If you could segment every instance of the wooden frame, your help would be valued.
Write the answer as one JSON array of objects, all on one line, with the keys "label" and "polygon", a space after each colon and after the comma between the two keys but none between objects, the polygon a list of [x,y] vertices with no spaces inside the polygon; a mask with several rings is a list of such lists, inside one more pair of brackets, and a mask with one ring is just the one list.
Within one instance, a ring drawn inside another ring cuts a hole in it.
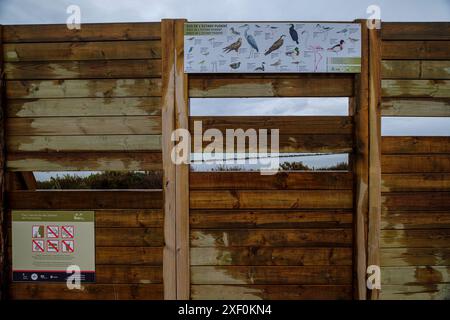
[{"label": "wooden frame", "polygon": [[7,257],[6,252],[6,246],[7,236],[5,202],[4,192],[5,188],[5,168],[6,162],[5,149],[4,116],[4,109],[5,105],[4,100],[5,84],[4,80],[3,59],[3,28],[0,24],[0,300],[5,298],[6,294],[6,286],[7,280],[6,273],[7,265],[6,261]]}]

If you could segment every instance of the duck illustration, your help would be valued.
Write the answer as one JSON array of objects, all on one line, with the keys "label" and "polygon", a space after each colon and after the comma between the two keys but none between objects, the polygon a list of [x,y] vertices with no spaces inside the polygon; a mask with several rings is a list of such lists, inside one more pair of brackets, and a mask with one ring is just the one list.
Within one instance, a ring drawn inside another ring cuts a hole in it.
[{"label": "duck illustration", "polygon": [[294,56],[298,56],[300,53],[300,51],[298,47],[295,47],[293,50],[286,52],[286,55],[291,57],[293,58]]},{"label": "duck illustration", "polygon": [[340,40],[339,44],[337,44],[332,47],[327,49],[329,51],[331,51],[337,53],[343,50],[344,48],[344,46],[343,46],[345,42],[344,40]]},{"label": "duck illustration", "polygon": [[233,35],[240,35],[240,32],[236,31],[233,26],[232,28],[231,26],[230,30]]},{"label": "duck illustration", "polygon": [[282,35],[278,40],[274,42],[270,48],[265,52],[265,55],[267,55],[277,50],[282,46],[284,42],[283,37],[284,39],[285,35]]},{"label": "duck illustration", "polygon": [[265,71],[265,62],[262,62],[261,66],[254,69],[256,70],[253,71]]},{"label": "duck illustration", "polygon": [[294,27],[294,24],[291,24],[289,30],[290,35],[293,41],[297,43],[295,44],[299,44],[298,38],[299,40],[298,34]]},{"label": "duck illustration", "polygon": [[233,63],[229,65],[232,69],[236,69],[235,70],[239,68],[241,64],[241,62],[235,62],[237,63]]},{"label": "duck illustration", "polygon": [[230,53],[228,52],[234,51],[238,52],[238,49],[241,47],[242,43],[242,38],[239,38],[237,41],[222,49],[226,53]]}]

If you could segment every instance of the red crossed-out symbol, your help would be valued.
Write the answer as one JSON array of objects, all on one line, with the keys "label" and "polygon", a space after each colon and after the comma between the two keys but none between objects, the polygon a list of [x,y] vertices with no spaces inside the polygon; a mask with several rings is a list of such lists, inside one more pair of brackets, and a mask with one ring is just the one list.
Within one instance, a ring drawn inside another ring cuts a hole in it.
[{"label": "red crossed-out symbol", "polygon": [[69,226],[61,226],[62,234],[63,237],[68,238],[74,238],[73,229],[73,227]]},{"label": "red crossed-out symbol", "polygon": [[73,241],[69,240],[71,241],[63,240],[62,242],[63,248],[66,248],[66,250],[72,253],[74,252],[73,243]]},{"label": "red crossed-out symbol", "polygon": [[32,241],[35,246],[35,248],[41,252],[44,252],[45,251],[43,247],[40,245],[38,241],[34,240],[32,240]]},{"label": "red crossed-out symbol", "polygon": [[59,252],[59,249],[57,243],[56,245],[52,242],[54,241],[48,240],[47,241],[47,245],[50,249],[51,246],[55,251],[55,252]]},{"label": "red crossed-out symbol", "polygon": [[[56,226],[47,226],[47,229],[49,237],[54,238],[58,238],[59,234],[58,236],[59,231],[58,233],[58,227]],[[54,230],[55,228],[56,232]]]}]

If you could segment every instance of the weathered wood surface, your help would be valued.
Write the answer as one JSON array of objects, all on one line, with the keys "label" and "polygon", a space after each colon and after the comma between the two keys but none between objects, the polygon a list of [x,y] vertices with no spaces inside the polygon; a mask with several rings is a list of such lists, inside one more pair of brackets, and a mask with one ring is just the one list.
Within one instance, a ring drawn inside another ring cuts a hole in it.
[{"label": "weathered wood surface", "polygon": [[22,152],[18,153],[10,152],[7,156],[7,169],[11,171],[87,171],[91,170],[98,171],[107,171],[162,170],[162,156],[160,152],[87,152],[83,153],[75,152],[70,153],[64,152]]},{"label": "weathered wood surface", "polygon": [[5,204],[5,180],[6,176],[5,171],[6,166],[5,143],[5,111],[6,107],[5,100],[5,86],[3,68],[3,30],[3,26],[0,24],[0,301],[5,298],[7,293],[3,291],[6,287],[7,279],[6,273],[7,259],[5,252],[7,245],[6,240],[7,238],[5,225],[6,221]]},{"label": "weathered wood surface", "polygon": [[161,60],[157,59],[153,60],[141,60],[106,60],[84,61],[61,61],[39,62],[25,62],[5,63],[6,79],[11,80],[51,79],[78,79],[82,78],[86,79],[93,78],[136,78],[161,77]]},{"label": "weathered wood surface", "polygon": [[383,248],[381,251],[381,266],[424,266],[428,265],[435,266],[450,266],[450,248]]},{"label": "weathered wood surface", "polygon": [[225,248],[221,247],[217,248],[213,247],[195,247],[190,249],[190,256],[191,266],[202,266],[206,265],[210,266],[223,265],[244,265],[242,266],[255,265],[294,266],[316,266],[339,265],[352,266],[352,252],[351,248],[311,248],[279,247],[229,247]]},{"label": "weathered wood surface", "polygon": [[78,42],[74,43],[66,42],[44,43],[23,43],[5,44],[3,48],[4,54],[5,62],[28,61],[53,61],[76,60],[103,60],[126,59],[157,59],[161,58],[161,41],[103,41],[101,42]]},{"label": "weathered wood surface", "polygon": [[450,97],[450,80],[382,80],[382,97],[407,97],[442,98],[446,98]]},{"label": "weathered wood surface", "polygon": [[162,266],[131,266],[109,265],[96,265],[96,284],[160,284],[164,282],[162,280],[163,270]]},{"label": "weathered wood surface", "polygon": [[100,190],[98,191],[31,191],[9,192],[7,196],[10,209],[108,209],[158,209],[162,208],[162,191],[154,190],[145,191],[141,190],[120,191],[108,190],[109,191]]},{"label": "weathered wood surface", "polygon": [[256,77],[248,76],[220,76],[194,76],[189,78],[189,97],[262,97],[292,97],[305,96],[344,97],[353,96],[353,80],[352,76],[348,75],[325,76],[321,75],[296,75],[295,77],[285,76],[260,76]]},{"label": "weathered wood surface", "polygon": [[445,98],[440,99],[432,98],[412,98],[408,99],[402,98],[383,98],[381,106],[382,116],[400,116],[423,117],[450,117],[450,98]]},{"label": "weathered wood surface", "polygon": [[431,60],[436,59],[450,60],[450,41],[383,41],[382,46],[382,59],[418,59]]},{"label": "weathered wood surface", "polygon": [[202,121],[203,131],[214,128],[220,130],[224,135],[227,129],[242,129],[245,131],[253,128],[257,133],[259,129],[279,129],[280,135],[295,134],[293,135],[308,134],[351,134],[353,129],[352,118],[349,116],[296,116],[289,117],[281,116],[260,116],[244,117],[234,116],[206,117],[194,116],[190,118],[190,129],[194,130],[194,121]]},{"label": "weathered wood surface", "polygon": [[336,191],[334,190],[303,190],[299,191],[295,190],[271,191],[251,190],[198,191],[191,191],[190,200],[190,208],[193,209],[287,209],[320,208],[343,209],[353,208],[353,195],[351,191],[343,190]]},{"label": "weathered wood surface", "polygon": [[106,24],[102,23],[83,23],[83,27],[78,30],[76,29],[72,30],[68,29],[66,24],[45,24],[37,26],[35,25],[12,25],[4,26],[3,40],[8,43],[15,42],[47,42],[64,41],[68,42],[91,41],[129,40],[156,40],[160,39],[161,33],[161,26],[159,22],[146,22],[144,23],[110,23]]},{"label": "weathered wood surface", "polygon": [[382,78],[385,79],[450,79],[450,61],[445,60],[441,61],[423,60],[382,60]]},{"label": "weathered wood surface", "polygon": [[417,229],[419,230],[412,229],[407,230],[381,230],[381,247],[386,248],[447,248],[450,240],[450,229]]},{"label": "weathered wood surface", "polygon": [[136,246],[141,247],[143,246],[160,247],[164,246],[164,237],[162,228],[96,228],[95,239],[97,246],[116,246],[131,247]]},{"label": "weathered wood surface", "polygon": [[438,154],[434,155],[382,155],[382,172],[385,173],[441,173],[450,172],[450,155],[442,154]]},{"label": "weathered wood surface", "polygon": [[148,227],[163,227],[164,216],[162,210],[158,209],[141,209],[137,210],[95,210],[95,223],[96,227],[100,228],[111,227],[131,228],[133,227],[137,228]]},{"label": "weathered wood surface", "polygon": [[414,137],[396,137],[384,136],[382,139],[382,154],[441,154],[450,153],[450,137],[422,137],[418,136]]},{"label": "weathered wood surface", "polygon": [[352,298],[352,287],[349,285],[193,285],[191,288],[191,295],[192,299],[207,300],[231,300],[235,299],[242,300],[272,300],[276,299],[287,300],[339,300]]},{"label": "weathered wood surface", "polygon": [[450,40],[450,22],[384,22],[383,21],[381,31],[381,36],[383,40],[418,40],[416,39],[425,40]]},{"label": "weathered wood surface", "polygon": [[352,229],[285,229],[281,230],[265,229],[255,229],[235,230],[231,229],[221,230],[197,230],[191,230],[190,239],[191,247],[225,247],[248,246],[277,247],[349,247],[352,243]]},{"label": "weathered wood surface", "polygon": [[161,98],[157,97],[119,97],[115,98],[95,98],[47,99],[18,99],[8,100],[7,107],[7,117],[72,117],[95,116],[157,116],[161,115]]},{"label": "weathered wood surface", "polygon": [[350,266],[322,266],[319,268],[316,266],[191,266],[191,284],[196,285],[227,284],[262,284],[266,285],[285,284],[323,285],[328,284],[335,284],[339,285],[350,284],[352,280],[352,270]]},{"label": "weathered wood surface", "polygon": [[414,266],[410,267],[384,267],[382,270],[383,277],[382,278],[382,283],[385,285],[426,285],[428,286],[433,284],[450,283],[450,266]]},{"label": "weathered wood surface", "polygon": [[284,190],[295,189],[293,190],[310,189],[352,189],[353,183],[353,176],[351,172],[280,172],[275,175],[262,175],[258,172],[247,172],[235,171],[237,172],[228,171],[226,172],[190,172],[190,186],[191,190],[200,189],[223,189]]},{"label": "weathered wood surface", "polygon": [[86,135],[76,136],[12,136],[8,138],[6,143],[9,152],[47,152],[51,151],[58,152],[87,151],[85,152],[96,151],[161,151],[161,135],[94,135],[90,136]]},{"label": "weathered wood surface", "polygon": [[7,98],[29,98],[33,99],[40,98],[70,98],[99,97],[103,98],[120,97],[157,96],[161,95],[161,79],[101,79],[99,80],[50,80],[8,81],[7,86]]},{"label": "weathered wood surface", "polygon": [[383,194],[382,199],[382,205],[390,210],[450,210],[450,192],[396,192],[394,193],[387,193]]},{"label": "weathered wood surface", "polygon": [[9,295],[11,299],[42,300],[42,299],[57,300],[65,299],[72,300],[136,300],[163,299],[163,285],[159,284],[83,284],[84,290],[69,290],[65,284],[41,284],[19,283],[11,283],[9,290]]},{"label": "weathered wood surface", "polygon": [[352,221],[352,214],[351,210],[319,211],[261,210],[190,210],[190,226],[193,228],[211,229],[222,228],[234,228],[238,229],[245,228],[332,228],[351,227]]},{"label": "weathered wood surface", "polygon": [[383,210],[382,217],[382,229],[396,229],[400,230],[405,229],[433,229],[450,228],[450,212],[446,211],[421,211],[397,211]]},{"label": "weathered wood surface", "polygon": [[156,266],[163,265],[163,247],[104,247],[96,246],[96,264],[123,265],[149,265]]},{"label": "weathered wood surface", "polygon": [[431,284],[409,285],[384,285],[381,295],[381,298],[387,300],[446,300],[450,295],[450,284]]},{"label": "weathered wood surface", "polygon": [[450,191],[450,173],[436,172],[438,173],[420,173],[398,174],[382,174],[382,192],[401,191]]}]

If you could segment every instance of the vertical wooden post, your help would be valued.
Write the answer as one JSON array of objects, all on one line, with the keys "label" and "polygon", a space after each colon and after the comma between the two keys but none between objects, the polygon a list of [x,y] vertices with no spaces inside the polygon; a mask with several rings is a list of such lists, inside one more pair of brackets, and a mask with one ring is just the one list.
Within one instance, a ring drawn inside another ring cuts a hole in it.
[{"label": "vertical wooden post", "polygon": [[171,154],[174,143],[171,140],[171,135],[175,127],[175,57],[174,30],[174,20],[163,19],[161,23],[162,64],[162,149],[163,171],[164,176],[163,180],[164,198],[164,234],[165,244],[163,256],[163,268],[164,298],[167,300],[176,300],[176,212],[175,208],[176,202],[175,184],[176,178],[175,165],[171,158]]},{"label": "vertical wooden post", "polygon": [[4,191],[5,181],[5,146],[4,123],[4,109],[6,108],[5,99],[5,87],[3,63],[3,46],[2,42],[3,38],[3,28],[0,24],[0,300],[6,298],[6,287],[8,278],[6,274],[7,266],[7,255],[6,251],[7,247],[6,243],[7,237],[6,215]]},{"label": "vertical wooden post", "polygon": [[368,196],[369,180],[369,153],[368,100],[369,96],[368,87],[369,83],[368,78],[369,71],[368,58],[369,53],[368,46],[368,36],[366,20],[357,20],[361,25],[361,73],[355,76],[355,96],[352,108],[354,112],[354,123],[355,149],[354,166],[355,186],[354,205],[355,209],[354,230],[354,268],[355,272],[354,295],[354,299],[365,300],[366,296],[367,241]]},{"label": "vertical wooden post", "polygon": [[[368,265],[380,266],[380,255],[379,250],[381,215],[381,38],[380,36],[381,30],[377,29],[369,29],[369,101],[369,168],[369,206],[368,229],[368,255],[367,260]],[[378,299],[380,291],[376,289],[369,291],[369,299]]]},{"label": "vertical wooden post", "polygon": [[[189,164],[180,164],[176,166],[176,231],[177,253],[177,299],[186,300],[190,298],[190,276],[189,253]],[[184,27],[185,19],[177,19],[175,22],[175,60],[176,64],[175,75],[175,121],[177,129],[189,129],[188,80],[188,76],[184,72]]]}]

